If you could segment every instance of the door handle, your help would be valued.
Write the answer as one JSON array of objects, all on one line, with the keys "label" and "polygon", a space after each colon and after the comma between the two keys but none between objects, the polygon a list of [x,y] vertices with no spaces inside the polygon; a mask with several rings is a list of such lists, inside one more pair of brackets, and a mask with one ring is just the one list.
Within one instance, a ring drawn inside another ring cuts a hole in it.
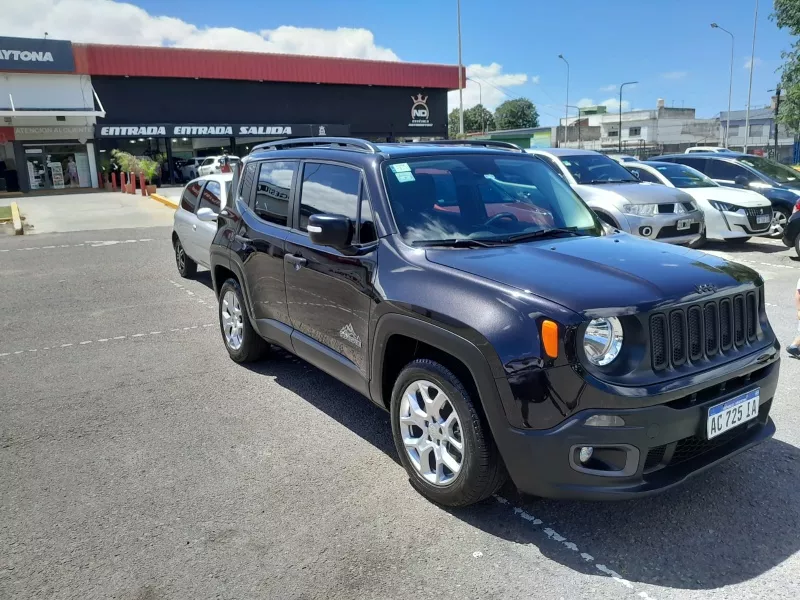
[{"label": "door handle", "polygon": [[286,254],[284,257],[287,262],[295,266],[296,270],[306,266],[308,261],[304,258],[291,254]]}]

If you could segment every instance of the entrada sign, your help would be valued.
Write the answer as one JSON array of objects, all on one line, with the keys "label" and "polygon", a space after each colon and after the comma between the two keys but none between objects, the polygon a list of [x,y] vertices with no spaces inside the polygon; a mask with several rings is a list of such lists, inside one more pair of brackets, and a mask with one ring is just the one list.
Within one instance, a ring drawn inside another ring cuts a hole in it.
[{"label": "entrada sign", "polygon": [[71,42],[60,40],[36,39],[4,37],[0,37],[0,71],[34,71],[57,72],[74,72],[74,61]]}]

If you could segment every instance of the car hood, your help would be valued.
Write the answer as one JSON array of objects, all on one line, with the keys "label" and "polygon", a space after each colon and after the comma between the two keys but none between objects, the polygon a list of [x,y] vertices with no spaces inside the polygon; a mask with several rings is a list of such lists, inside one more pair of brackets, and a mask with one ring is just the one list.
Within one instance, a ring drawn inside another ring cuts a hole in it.
[{"label": "car hood", "polygon": [[623,199],[628,203],[635,204],[668,203],[684,202],[691,201],[690,197],[681,190],[658,184],[643,182],[640,183],[598,184],[588,185],[574,184],[573,188],[586,202]]},{"label": "car hood", "polygon": [[686,188],[682,190],[696,199],[701,200],[714,200],[732,203],[736,205],[748,208],[762,207],[771,205],[770,201],[757,192],[749,190],[722,186],[717,187],[691,188]]},{"label": "car hood", "polygon": [[757,273],[747,267],[690,249],[646,240],[619,232],[615,235],[557,238],[490,248],[461,249],[427,248],[426,257],[431,262],[476,275],[552,301],[586,316],[631,314],[650,310],[700,297],[699,287],[713,286],[718,291],[751,288],[761,282]]}]

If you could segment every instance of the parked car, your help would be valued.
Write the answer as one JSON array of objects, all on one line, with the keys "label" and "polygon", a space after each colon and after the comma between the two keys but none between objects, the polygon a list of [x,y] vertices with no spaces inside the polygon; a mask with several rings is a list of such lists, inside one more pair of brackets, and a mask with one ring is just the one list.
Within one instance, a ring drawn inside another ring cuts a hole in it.
[{"label": "parked car", "polygon": [[198,170],[199,166],[205,161],[205,157],[191,157],[193,158],[183,159],[183,163],[179,168],[179,172],[182,180],[187,182],[194,179],[199,176]]},{"label": "parked car", "polygon": [[640,163],[629,163],[624,166],[641,181],[656,183],[680,189],[692,196],[700,209],[704,211],[706,228],[704,235],[695,247],[702,245],[706,239],[725,241],[732,243],[744,243],[754,236],[769,235],[773,217],[771,203],[762,195],[752,191],[721,186],[700,172],[685,165],[665,162],[647,161]]},{"label": "parked car", "polygon": [[[508,474],[523,492],[549,497],[624,498],[664,490],[774,435],[769,413],[778,379],[780,349],[765,313],[762,278],[747,267],[686,248],[654,243],[605,227],[577,194],[540,159],[506,143],[470,140],[377,145],[353,138],[307,138],[259,144],[244,160],[233,198],[221,213],[211,252],[213,288],[218,298],[221,336],[229,357],[238,363],[259,360],[273,343],[305,359],[389,411],[394,442],[412,485],[429,499],[450,506],[467,505],[492,495]],[[301,420],[290,425],[297,435],[314,437]],[[488,205],[505,208],[489,217]]]},{"label": "parked car", "polygon": [[177,268],[182,277],[191,278],[196,274],[198,265],[210,268],[210,251],[211,243],[217,231],[217,216],[225,207],[231,190],[232,174],[206,176],[193,180],[184,188],[179,205],[175,211],[172,238]]},{"label": "parked car", "polygon": [[613,159],[622,164],[627,163],[635,162],[639,162],[639,159],[633,156],[622,154],[607,154],[606,156]]},{"label": "parked car", "polygon": [[771,201],[773,209],[773,222],[771,226],[771,232],[774,237],[782,237],[787,221],[800,194],[800,172],[763,157],[730,152],[725,154],[719,153],[698,154],[690,156],[683,154],[661,156],[653,158],[654,161],[675,162],[689,166],[705,174],[719,184],[731,187],[750,189],[762,194]]},{"label": "parked car", "polygon": [[784,232],[783,243],[789,247],[793,247],[800,258],[800,200],[798,200],[793,213],[788,221]]},{"label": "parked car", "polygon": [[222,172],[222,166],[227,158],[231,167],[236,163],[240,163],[240,158],[233,156],[214,156],[212,157],[206,157],[205,159],[198,168],[198,175],[201,176],[213,174]]},{"label": "parked car", "polygon": [[707,146],[696,146],[685,149],[685,154],[698,153],[729,153],[732,152],[728,149],[723,147]]},{"label": "parked car", "polygon": [[650,239],[675,244],[688,244],[695,243],[702,238],[705,226],[703,212],[698,209],[691,196],[679,190],[641,182],[621,165],[607,156],[593,151],[570,149],[551,148],[547,149],[529,149],[528,152],[550,164],[563,179],[573,188],[604,222],[629,233]]}]

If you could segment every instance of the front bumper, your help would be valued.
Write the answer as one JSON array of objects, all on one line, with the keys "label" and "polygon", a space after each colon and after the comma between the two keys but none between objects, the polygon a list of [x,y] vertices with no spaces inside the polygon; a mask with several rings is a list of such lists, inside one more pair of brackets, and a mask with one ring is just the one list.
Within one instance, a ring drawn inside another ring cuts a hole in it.
[{"label": "front bumper", "polygon": [[[701,237],[705,227],[705,220],[702,211],[693,211],[686,213],[662,214],[650,217],[643,217],[635,215],[623,214],[626,221],[625,231],[643,238],[674,244],[683,244],[690,243]],[[692,225],[687,229],[678,229],[678,223],[690,221]]]},{"label": "front bumper", "polygon": [[706,212],[705,216],[707,232],[707,237],[711,239],[734,239],[743,237],[760,236],[768,236],[771,232],[771,221],[765,224],[757,224],[754,217],[748,217],[747,215],[735,212],[711,210]]},{"label": "front bumper", "polygon": [[[776,430],[769,413],[777,385],[780,360],[776,360],[755,370],[685,396],[671,394],[668,402],[639,408],[594,409],[577,412],[556,427],[546,430],[507,429],[500,444],[509,473],[521,492],[545,497],[605,500],[631,498],[663,491],[771,437]],[[706,421],[708,408],[755,388],[759,389],[760,403],[758,417],[711,440],[706,439]],[[600,474],[582,469],[577,457],[578,449],[587,446],[602,449],[618,448],[625,455],[617,471]],[[626,424],[622,427],[593,427],[585,424],[587,418],[598,414],[621,416]],[[619,398],[620,402],[611,402],[611,406],[623,406],[626,399]]]}]

